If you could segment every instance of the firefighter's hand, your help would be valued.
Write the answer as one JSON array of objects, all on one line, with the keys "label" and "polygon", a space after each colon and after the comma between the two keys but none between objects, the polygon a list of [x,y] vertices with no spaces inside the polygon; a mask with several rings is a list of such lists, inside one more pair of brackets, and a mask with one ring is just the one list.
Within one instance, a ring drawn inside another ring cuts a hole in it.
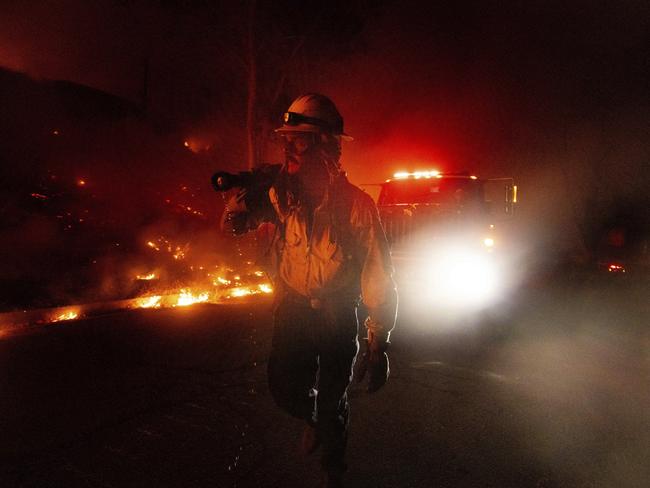
[{"label": "firefighter's hand", "polygon": [[389,376],[390,369],[388,356],[386,352],[388,345],[386,342],[382,343],[378,340],[374,340],[371,334],[367,340],[367,348],[361,359],[358,371],[359,375],[357,381],[362,383],[367,373],[368,377],[368,393],[373,393],[380,389],[386,382]]}]

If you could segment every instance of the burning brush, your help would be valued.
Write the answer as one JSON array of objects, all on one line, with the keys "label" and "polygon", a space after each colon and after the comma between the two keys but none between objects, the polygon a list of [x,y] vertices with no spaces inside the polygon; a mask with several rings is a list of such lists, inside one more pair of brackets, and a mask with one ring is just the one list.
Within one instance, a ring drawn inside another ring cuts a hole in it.
[{"label": "burning brush", "polygon": [[[228,266],[197,264],[190,245],[191,244],[174,242],[165,236],[145,240],[145,245],[156,257],[165,262],[156,269],[150,269],[135,275],[135,281],[139,283],[144,291],[133,303],[133,308],[160,308],[186,306],[198,303],[219,303],[229,299],[261,294],[270,294],[273,290],[264,272],[254,266],[250,260],[240,264],[238,270]],[[169,277],[174,270],[176,278]],[[173,285],[167,284],[171,281]]]}]

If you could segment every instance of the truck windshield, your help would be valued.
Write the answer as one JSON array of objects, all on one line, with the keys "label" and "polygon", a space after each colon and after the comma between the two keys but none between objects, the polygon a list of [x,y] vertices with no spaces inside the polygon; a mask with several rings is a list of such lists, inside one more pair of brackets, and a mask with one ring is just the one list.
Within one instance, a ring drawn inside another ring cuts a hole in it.
[{"label": "truck windshield", "polygon": [[444,177],[429,179],[413,179],[393,180],[383,184],[378,200],[378,205],[417,204],[430,204],[446,206],[466,206],[470,205],[483,206],[483,196],[482,187],[479,181],[474,179],[454,177]]}]

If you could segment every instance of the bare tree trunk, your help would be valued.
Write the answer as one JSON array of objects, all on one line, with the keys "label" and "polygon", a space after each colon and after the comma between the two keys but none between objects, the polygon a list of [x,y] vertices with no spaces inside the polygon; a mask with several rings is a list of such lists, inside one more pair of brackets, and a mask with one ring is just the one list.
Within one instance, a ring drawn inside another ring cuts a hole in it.
[{"label": "bare tree trunk", "polygon": [[248,42],[247,41],[248,61],[248,92],[246,118],[247,122],[247,165],[249,170],[253,169],[256,163],[255,138],[255,116],[256,94],[257,85],[256,82],[256,60],[255,51],[254,22],[256,6],[256,0],[250,0],[249,9]]}]

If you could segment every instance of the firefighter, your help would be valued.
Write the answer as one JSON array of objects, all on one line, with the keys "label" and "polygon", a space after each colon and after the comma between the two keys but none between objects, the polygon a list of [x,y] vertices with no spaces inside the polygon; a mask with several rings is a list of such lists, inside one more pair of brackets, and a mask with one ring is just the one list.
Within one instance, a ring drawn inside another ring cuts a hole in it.
[{"label": "firefighter", "polygon": [[263,221],[274,222],[277,230],[274,245],[276,298],[272,347],[268,365],[269,390],[278,406],[305,423],[301,444],[302,454],[311,454],[320,448],[325,488],[342,486],[349,414],[347,392],[359,347],[357,309],[361,297],[369,313],[365,320],[367,348],[358,368],[358,381],[368,376],[368,391],[373,392],[385,385],[389,372],[387,350],[391,331],[395,325],[397,300],[388,245],[374,202],[367,194],[348,181],[340,165],[341,139],[352,139],[343,131],[343,120],[332,100],[320,94],[307,94],[296,99],[284,115],[284,124],[276,130],[284,145],[285,159],[264,199],[242,192],[227,205],[222,226],[236,234],[254,229]]}]

